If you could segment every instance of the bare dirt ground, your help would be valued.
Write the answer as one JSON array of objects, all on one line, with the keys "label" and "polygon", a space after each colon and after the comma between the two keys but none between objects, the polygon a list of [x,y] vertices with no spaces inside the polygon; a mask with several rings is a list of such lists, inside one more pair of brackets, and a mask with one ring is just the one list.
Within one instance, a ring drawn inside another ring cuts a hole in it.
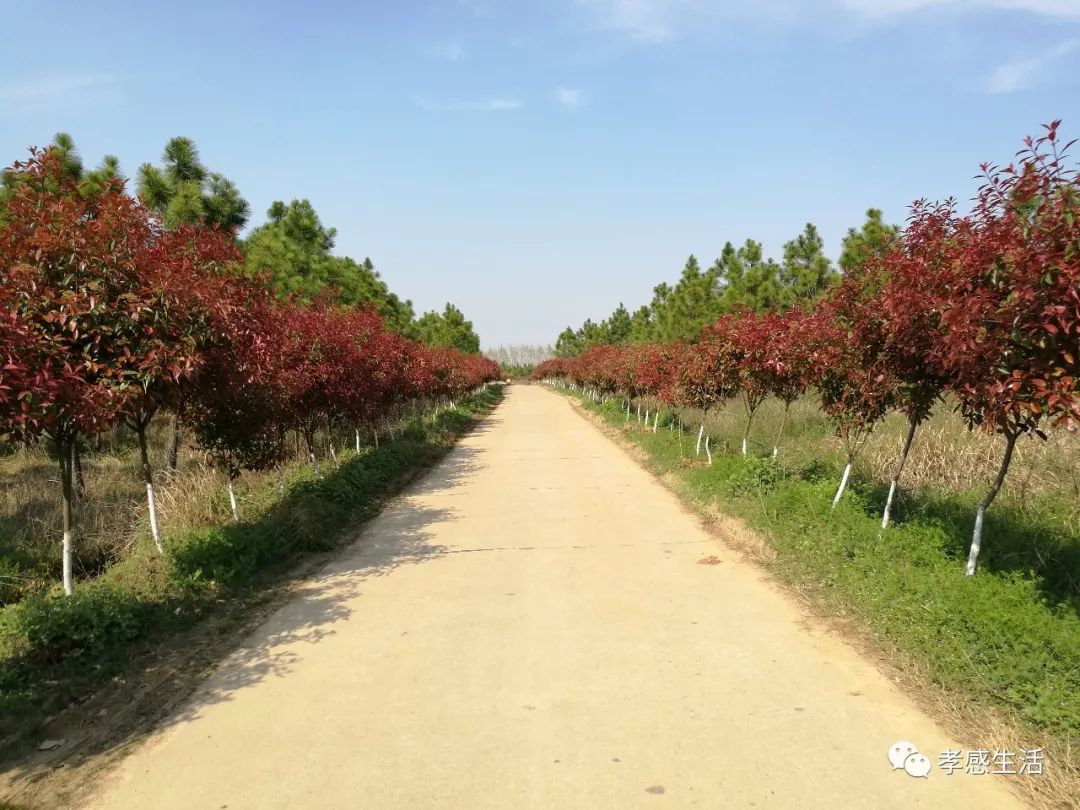
[{"label": "bare dirt ground", "polygon": [[570,407],[564,398],[539,388],[514,386],[502,406],[428,475],[365,529],[357,543],[307,583],[220,667],[162,729],[122,762],[85,806],[96,808],[372,808],[895,807],[988,808],[1021,806],[998,777],[933,772],[922,780],[891,769],[886,752],[896,740],[910,740],[934,760],[944,748],[961,748],[865,659],[813,621],[757,569],[707,533],[668,491]]}]

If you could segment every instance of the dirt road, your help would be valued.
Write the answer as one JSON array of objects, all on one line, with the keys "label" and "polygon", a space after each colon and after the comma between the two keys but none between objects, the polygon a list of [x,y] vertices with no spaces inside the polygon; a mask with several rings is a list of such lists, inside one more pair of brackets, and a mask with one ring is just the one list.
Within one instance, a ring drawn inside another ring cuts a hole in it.
[{"label": "dirt road", "polygon": [[[936,763],[940,750],[957,747],[869,664],[840,642],[808,624],[798,607],[704,531],[674,498],[558,395],[536,387],[513,387],[503,405],[428,476],[366,528],[358,542],[264,625],[205,685],[184,712],[108,777],[93,807],[130,810],[285,808],[650,808],[654,807],[989,808],[1019,806],[997,776],[947,775],[936,769],[924,780],[890,768],[886,752],[896,740],[911,740]],[[719,564],[698,564],[714,554]]]}]

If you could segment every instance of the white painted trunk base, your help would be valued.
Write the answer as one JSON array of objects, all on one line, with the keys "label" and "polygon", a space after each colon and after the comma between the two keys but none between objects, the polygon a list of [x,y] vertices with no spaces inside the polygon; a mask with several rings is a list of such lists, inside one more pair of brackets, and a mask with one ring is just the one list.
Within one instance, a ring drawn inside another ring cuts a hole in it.
[{"label": "white painted trunk base", "polygon": [[886,529],[890,521],[891,511],[898,483],[895,477],[890,483],[890,487],[885,507],[883,512],[883,516],[881,524],[881,528]]},{"label": "white painted trunk base", "polygon": [[965,569],[966,576],[973,576],[976,570],[978,557],[981,549],[981,543],[983,526],[985,514],[985,510],[984,506],[980,504],[977,510],[972,542],[969,550],[969,554]]},{"label": "white painted trunk base", "polygon": [[65,594],[70,597],[73,593],[73,533],[69,530],[63,531],[62,548],[62,568],[63,586]]},{"label": "white painted trunk base", "polygon": [[163,553],[164,549],[159,527],[154,486],[151,482],[147,482],[146,485],[148,508],[152,538],[158,551]]},{"label": "white painted trunk base", "polygon": [[840,484],[832,503],[834,509],[839,502],[845,490],[853,463],[849,462],[845,466]]},{"label": "white painted trunk base", "polygon": [[240,517],[237,500],[232,480],[230,479],[227,483],[227,488],[230,500],[231,511],[235,523],[240,523]]}]

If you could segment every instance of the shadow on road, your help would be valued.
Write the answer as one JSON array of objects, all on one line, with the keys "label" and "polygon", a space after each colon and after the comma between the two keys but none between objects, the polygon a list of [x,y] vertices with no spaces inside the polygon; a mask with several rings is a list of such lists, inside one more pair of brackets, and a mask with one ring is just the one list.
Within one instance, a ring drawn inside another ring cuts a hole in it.
[{"label": "shadow on road", "polygon": [[[382,513],[364,526],[351,529],[355,537],[351,544],[315,559],[324,566],[295,585],[285,599],[271,597],[263,607],[237,609],[231,617],[206,618],[180,642],[169,641],[170,650],[155,659],[135,688],[119,679],[79,708],[80,724],[51,730],[49,735],[65,739],[61,750],[39,754],[5,769],[0,787],[15,802],[35,793],[34,786],[58,767],[70,771],[76,786],[92,782],[95,771],[120,759],[153,733],[199,718],[207,707],[232,700],[237,693],[268,678],[285,677],[303,657],[305,648],[336,634],[338,625],[353,618],[354,609],[349,605],[369,578],[389,576],[402,566],[419,564],[443,555],[447,549],[432,542],[434,524],[456,520],[452,510],[423,507],[420,497],[455,488],[479,471],[482,450],[459,444],[435,467],[386,506]],[[491,430],[491,418],[473,428],[473,434]],[[0,799],[0,809],[42,805],[6,804]],[[75,776],[86,767],[87,777]]]}]

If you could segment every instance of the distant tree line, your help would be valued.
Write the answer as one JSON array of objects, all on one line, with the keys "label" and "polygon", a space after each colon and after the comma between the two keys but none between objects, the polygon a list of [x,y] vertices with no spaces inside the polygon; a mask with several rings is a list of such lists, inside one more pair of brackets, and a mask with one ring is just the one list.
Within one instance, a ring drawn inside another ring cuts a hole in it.
[{"label": "distant tree line", "polygon": [[[234,183],[219,172],[210,171],[201,161],[195,142],[185,136],[169,139],[158,166],[146,162],[137,169],[134,186],[138,200],[170,230],[185,226],[206,225],[233,234],[244,255],[244,264],[252,278],[265,278],[278,298],[309,304],[315,301],[342,306],[373,305],[389,328],[415,340],[472,354],[479,353],[479,339],[470,321],[450,302],[441,313],[433,311],[417,317],[412,302],[392,292],[369,258],[359,260],[333,254],[337,231],[323,224],[311,203],[305,199],[273,202],[266,213],[267,221],[251,229],[244,237],[237,236],[250,222],[251,208]],[[58,133],[49,148],[61,162],[65,176],[77,184],[83,194],[104,190],[112,180],[124,180],[117,157],[107,155],[96,169],[86,171],[70,134]],[[17,176],[9,170],[0,184],[0,205],[13,194]]]},{"label": "distant tree line", "polygon": [[[765,258],[761,243],[748,239],[740,248],[727,241],[719,257],[705,270],[691,254],[674,286],[666,282],[656,285],[652,301],[630,312],[622,302],[608,318],[600,321],[587,320],[579,329],[567,327],[556,340],[555,352],[558,357],[572,357],[593,346],[694,340],[705,327],[724,314],[745,310],[757,312],[782,311],[795,307],[809,308],[826,290],[837,283],[841,275],[824,252],[824,243],[816,227],[809,222],[798,236],[785,244],[781,261]],[[845,237],[838,268],[845,272],[864,263],[867,257],[887,250],[899,234],[898,226],[884,224],[882,211],[870,208],[862,228],[852,228]]]},{"label": "distant tree line", "polygon": [[[325,432],[331,460],[338,463],[332,436],[348,428],[360,453],[361,433],[370,431],[377,445],[380,426],[406,410],[454,400],[500,376],[498,365],[480,356],[473,329],[456,308],[397,325],[431,335],[434,341],[461,342],[467,329],[469,352],[412,340],[388,325],[378,309],[400,303],[365,266],[328,256],[334,232],[324,230],[307,202],[271,206],[271,222],[240,241],[236,231],[247,219],[247,204],[227,179],[204,171],[189,140],[176,139],[167,146],[164,169],[141,168],[138,196],[131,196],[113,158],[87,173],[69,137],[59,135],[55,144],[4,170],[0,190],[0,442],[27,445],[44,440],[56,452],[62,495],[62,575],[65,593],[73,593],[75,550],[80,444],[122,424],[137,436],[151,535],[159,552],[164,553],[149,447],[150,424],[161,414],[170,414],[174,438],[183,429],[226,477],[233,519],[241,521],[233,484],[243,471],[283,470],[291,435],[302,438],[317,477],[316,433]],[[369,282],[366,288],[337,286],[332,275],[316,275],[327,268],[360,268],[348,280]],[[252,264],[252,255],[268,255],[267,265]]]}]

